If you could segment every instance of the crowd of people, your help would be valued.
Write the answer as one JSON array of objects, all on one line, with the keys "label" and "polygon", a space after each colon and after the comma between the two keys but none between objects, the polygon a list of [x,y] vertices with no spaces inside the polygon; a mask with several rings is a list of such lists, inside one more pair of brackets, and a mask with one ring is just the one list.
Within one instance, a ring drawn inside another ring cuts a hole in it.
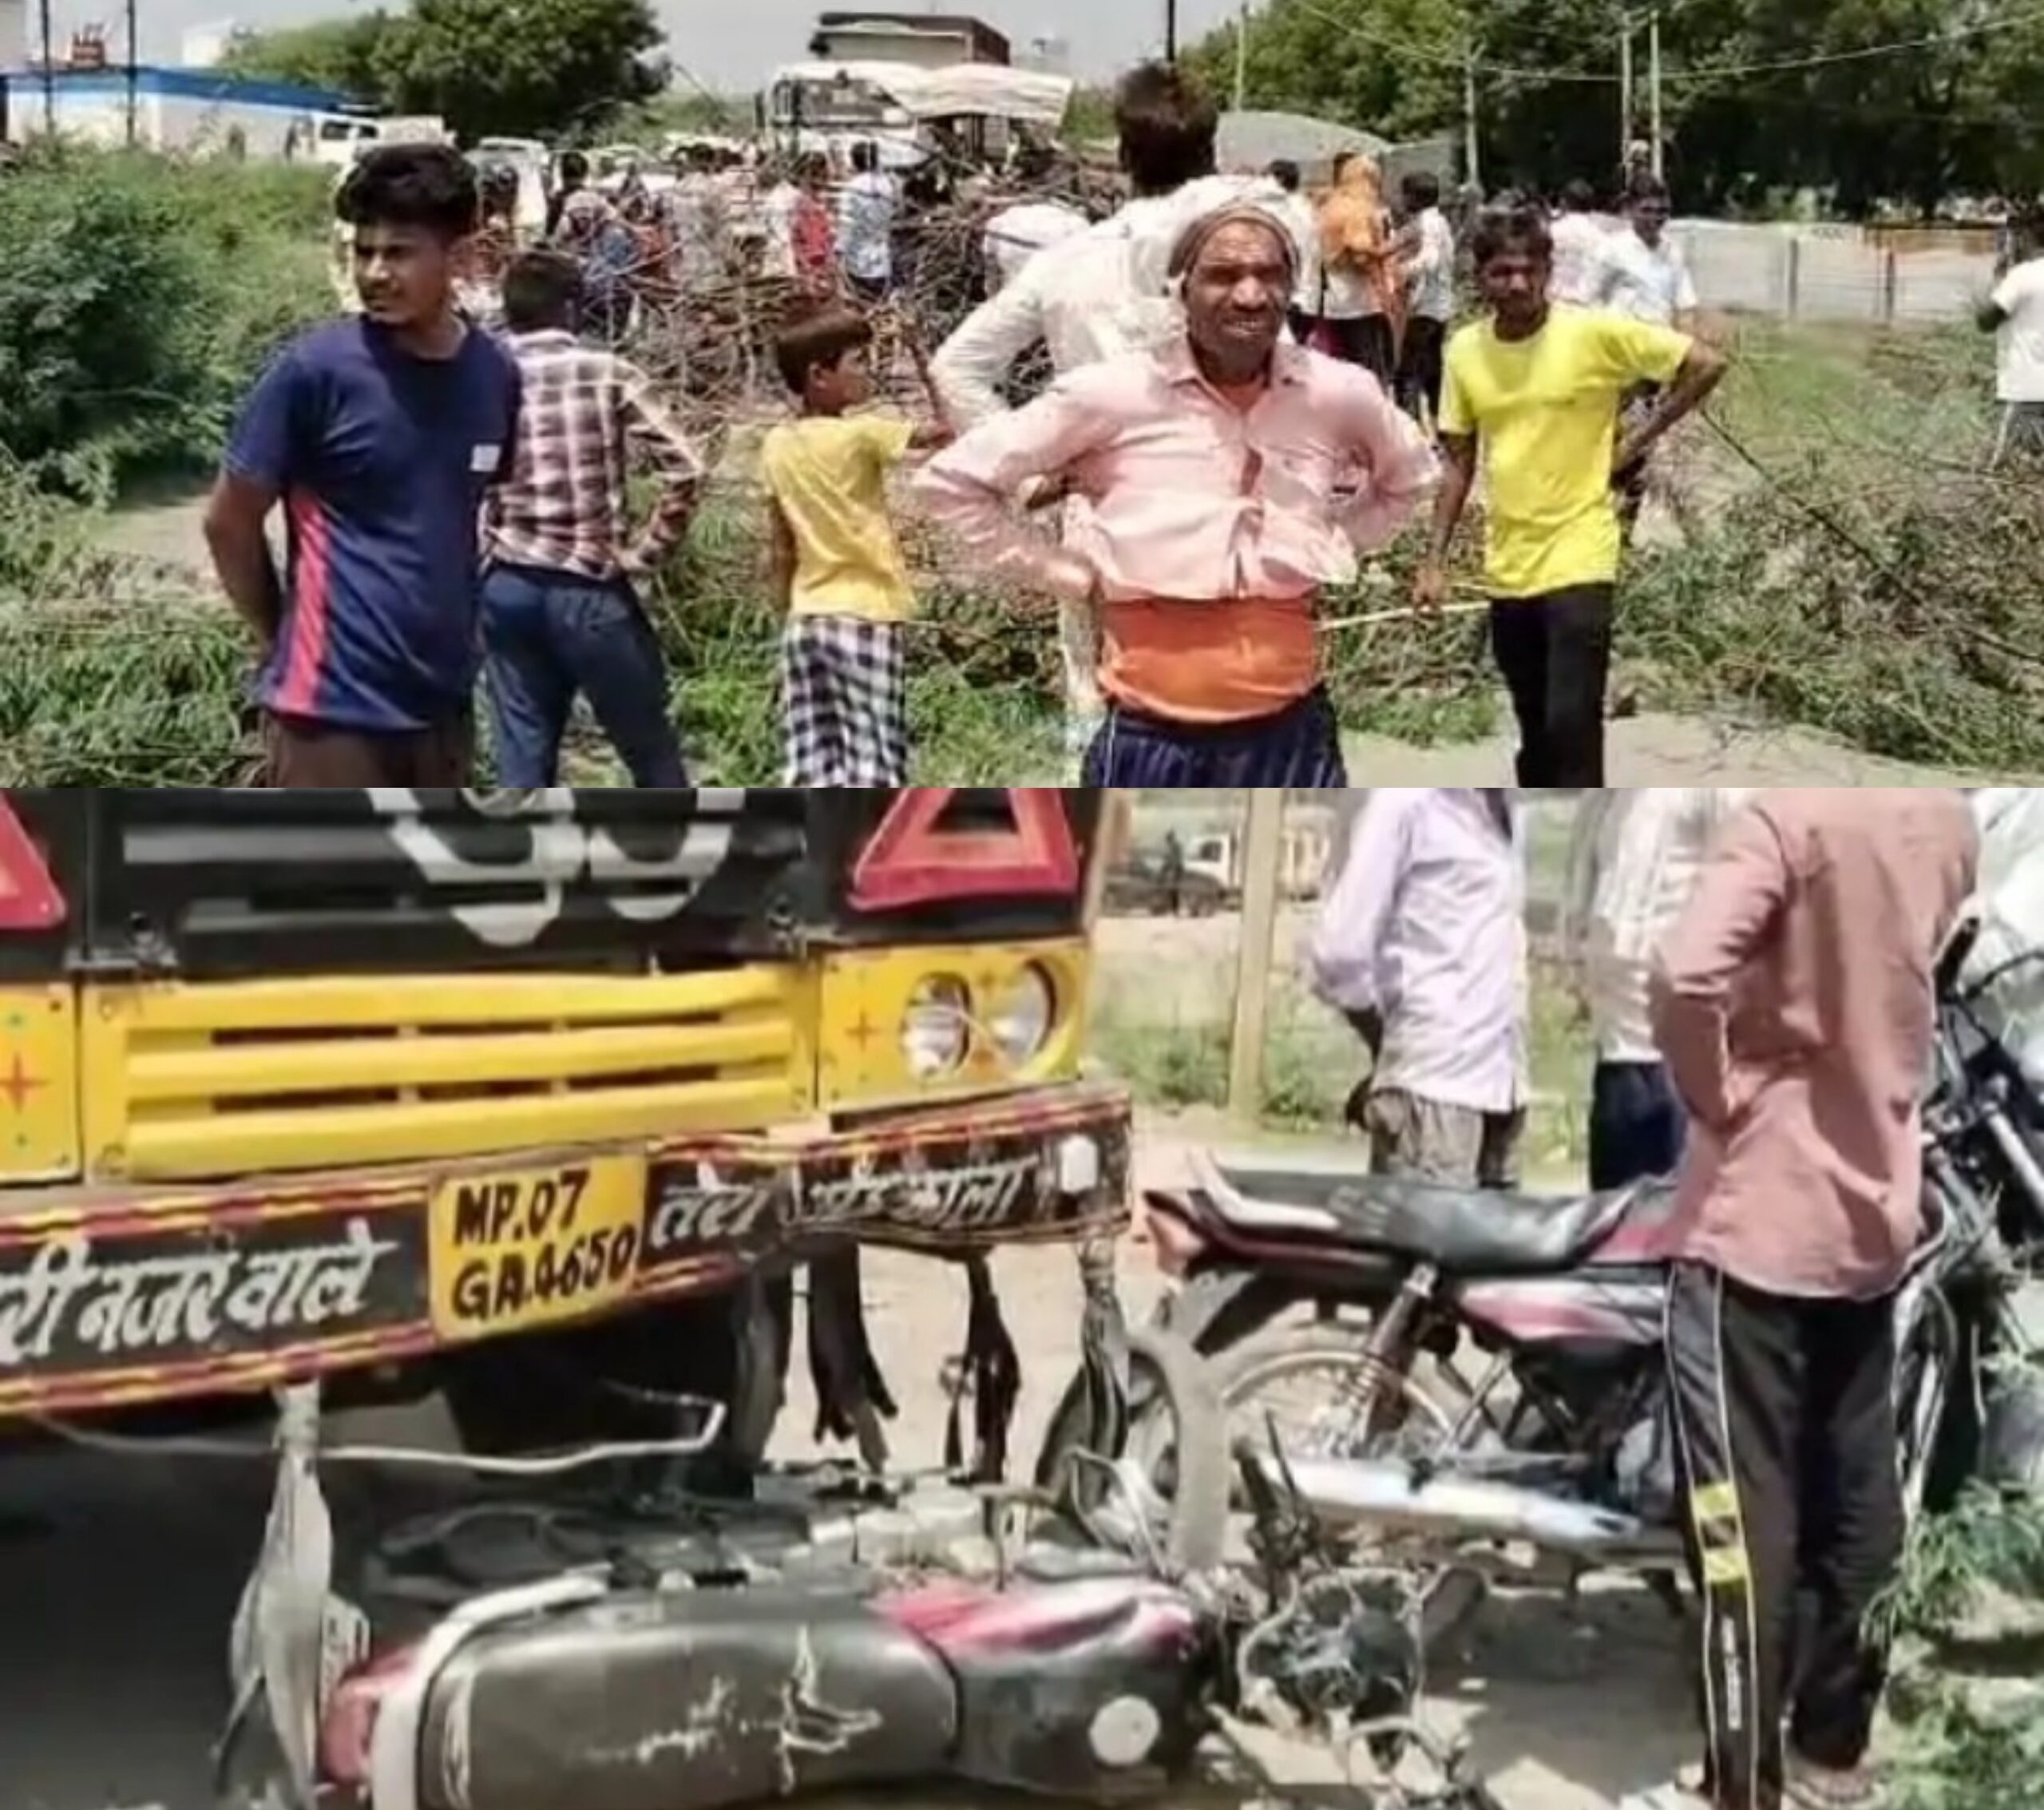
[{"label": "crowd of people", "polygon": [[[1441,607],[1460,515],[1481,484],[1492,648],[1520,721],[1523,784],[1599,785],[1616,580],[1649,452],[1719,381],[1723,359],[1695,331],[1693,287],[1666,232],[1666,191],[1639,177],[1622,231],[1597,233],[1577,193],[1555,211],[1518,196],[1450,220],[1433,177],[1410,175],[1390,206],[1371,159],[1345,158],[1325,196],[1308,198],[1297,168],[1222,176],[1215,104],[1182,69],[1157,64],[1120,84],[1116,124],[1128,200],[1104,217],[1023,196],[985,213],[983,295],[927,363],[926,422],[873,410],[876,320],[913,258],[915,197],[861,145],[842,182],[814,157],[754,171],[752,264],[784,287],[774,358],[794,406],[762,458],[774,604],[787,612],[781,687],[788,784],[897,785],[911,771],[905,692],[916,592],[891,514],[903,488],[977,572],[1056,600],[1075,776],[1095,784],[1341,786],[1347,777],[1321,661],[1321,604],[1396,535],[1432,513],[1412,609]],[[469,770],[470,692],[480,663],[505,783],[552,783],[575,696],[585,695],[639,784],[672,784],[687,769],[640,585],[682,543],[711,460],[683,428],[691,392],[628,358],[629,323],[660,310],[699,360],[735,255],[731,172],[699,146],[668,188],[600,191],[570,153],[539,245],[519,244],[512,193],[446,147],[379,148],[351,172],[336,200],[361,311],[287,347],[248,401],[211,506],[208,527],[223,584],[259,637],[271,777],[283,785]],[[648,521],[631,521],[629,476],[647,465],[660,491]],[[281,505],[290,541],[284,574],[272,566],[263,523]],[[1475,286],[1476,317],[1456,327],[1460,266]]]},{"label": "crowd of people", "polygon": [[[1903,1527],[1894,1385],[1895,1297],[1923,1237],[1920,1102],[1935,1036],[1934,976],[1956,924],[1975,901],[1988,921],[2044,906],[2037,792],[1658,788],[1590,794],[1575,819],[1559,933],[1563,968],[1590,1024],[1596,1059],[1588,1137],[1590,1182],[1600,1190],[1676,1177],[1666,1254],[1674,1261],[1667,1333],[1678,1485],[1705,1618],[1700,1693],[1705,1763],[1642,1804],[1726,1810],[1850,1810],[1878,1801],[1879,1779],[1867,1763],[1886,1666],[1868,1616],[1900,1560]],[[1470,1189],[1513,1185],[1530,1094],[1527,811],[1517,794],[1492,788],[1371,790],[1352,826],[1305,954],[1310,984],[1356,1028],[1371,1062],[1349,1115],[1369,1139],[1373,1170]]]}]

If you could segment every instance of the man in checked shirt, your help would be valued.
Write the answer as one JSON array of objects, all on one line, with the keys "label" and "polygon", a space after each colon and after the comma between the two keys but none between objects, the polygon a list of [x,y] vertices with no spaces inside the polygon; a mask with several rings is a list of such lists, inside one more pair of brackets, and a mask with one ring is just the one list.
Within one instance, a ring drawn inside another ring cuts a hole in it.
[{"label": "man in checked shirt", "polygon": [[[499,784],[530,789],[558,783],[560,749],[576,694],[584,693],[640,787],[684,787],[689,778],[668,711],[666,663],[637,594],[637,583],[683,540],[699,491],[703,468],[679,422],[642,371],[614,354],[577,340],[583,279],[575,259],[556,251],[533,251],[516,259],[504,278],[504,307],[510,349],[522,376],[524,398],[510,473],[487,508],[482,613],[488,684],[496,726]],[[628,533],[628,451],[636,442],[662,483],[651,520],[635,535]]]}]

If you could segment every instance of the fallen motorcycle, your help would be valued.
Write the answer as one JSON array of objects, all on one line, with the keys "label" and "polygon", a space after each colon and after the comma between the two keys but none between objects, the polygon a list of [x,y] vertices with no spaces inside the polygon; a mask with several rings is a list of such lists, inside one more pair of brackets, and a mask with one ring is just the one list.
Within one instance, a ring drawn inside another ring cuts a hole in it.
[{"label": "fallen motorcycle", "polygon": [[[382,1527],[335,1574],[343,1614],[363,1635],[320,1691],[309,1775],[291,1781],[276,1755],[291,1744],[253,1697],[222,1748],[222,1794],[229,1804],[342,1810],[710,1810],[834,1788],[957,1780],[1111,1802],[1153,1795],[1186,1778],[1203,1742],[1232,1715],[1306,1731],[1372,1757],[1380,1805],[1436,1810],[1496,1810],[1492,1798],[1414,1717],[1421,1652],[1405,1581],[1338,1562],[1289,1487],[1242,1475],[1256,1529],[1251,1567],[1216,1564],[1234,1478],[1204,1367],[1182,1347],[1139,1336],[1130,1353],[1146,1396],[1181,1429],[1180,1512],[1168,1543],[1154,1543],[1136,1516],[1094,1511],[1113,1491],[1075,1491],[1067,1504],[1018,1503],[992,1487],[819,1471],[765,1473],[751,1501],[624,1499],[608,1484],[457,1491],[463,1500]],[[1012,1513],[1034,1513],[1029,1538],[1012,1547],[1004,1531]],[[1077,1454],[1068,1474],[1110,1475]],[[1428,1777],[1417,1788],[1396,1781],[1417,1765]]]}]

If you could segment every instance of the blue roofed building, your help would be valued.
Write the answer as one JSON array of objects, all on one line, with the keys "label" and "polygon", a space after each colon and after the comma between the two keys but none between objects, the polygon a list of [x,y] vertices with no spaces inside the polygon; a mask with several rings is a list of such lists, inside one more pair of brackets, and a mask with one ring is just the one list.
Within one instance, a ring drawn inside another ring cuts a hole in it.
[{"label": "blue roofed building", "polygon": [[59,137],[116,146],[132,141],[141,147],[165,151],[240,152],[254,156],[341,162],[335,150],[375,133],[364,111],[339,92],[238,76],[217,69],[141,65],[131,73],[125,66],[17,68],[5,72],[5,137],[16,144],[53,130]]}]

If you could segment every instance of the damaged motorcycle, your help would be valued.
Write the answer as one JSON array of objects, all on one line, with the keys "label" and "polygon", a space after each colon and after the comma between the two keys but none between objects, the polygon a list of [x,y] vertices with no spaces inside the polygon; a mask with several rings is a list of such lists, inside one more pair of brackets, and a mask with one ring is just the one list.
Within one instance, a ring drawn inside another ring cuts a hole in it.
[{"label": "damaged motorcycle", "polygon": [[[457,1483],[447,1504],[375,1527],[358,1555],[340,1554],[325,1622],[360,1630],[308,1698],[271,1689],[246,1698],[220,1753],[224,1802],[296,1810],[709,1810],[834,1788],[961,1781],[1110,1803],[1152,1796],[1185,1779],[1226,1717],[1245,1717],[1333,1741],[1376,1776],[1369,1801],[1389,1810],[1497,1810],[1493,1798],[1415,1717],[1422,1655],[1407,1583],[1340,1560],[1289,1487],[1242,1476],[1254,1526],[1249,1566],[1217,1565],[1232,1480],[1210,1380],[1193,1353],[1139,1335],[1131,1363],[1185,1445],[1175,1545],[1157,1546],[1131,1514],[1104,1519],[1084,1506],[943,1479],[887,1479],[828,1469],[764,1472],[751,1501],[631,1495],[608,1480]],[[698,1444],[715,1444],[722,1411],[705,1403]],[[1014,1514],[1029,1521],[1020,1544],[1006,1537]]]}]

